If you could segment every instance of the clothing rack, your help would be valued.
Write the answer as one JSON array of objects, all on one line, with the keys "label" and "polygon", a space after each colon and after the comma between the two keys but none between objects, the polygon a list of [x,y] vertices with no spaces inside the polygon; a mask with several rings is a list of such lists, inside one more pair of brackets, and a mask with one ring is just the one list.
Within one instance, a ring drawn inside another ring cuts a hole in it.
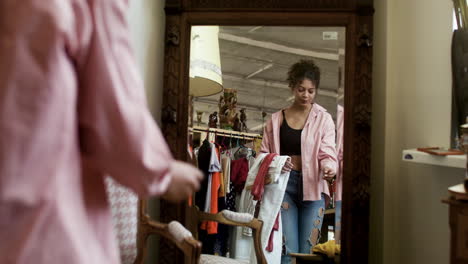
[{"label": "clothing rack", "polygon": [[208,133],[212,133],[216,136],[220,136],[232,138],[246,139],[247,140],[262,139],[262,135],[254,133],[241,132],[232,130],[228,130],[216,128],[211,128],[195,126],[193,127],[189,127],[189,130],[191,133],[195,132]]}]

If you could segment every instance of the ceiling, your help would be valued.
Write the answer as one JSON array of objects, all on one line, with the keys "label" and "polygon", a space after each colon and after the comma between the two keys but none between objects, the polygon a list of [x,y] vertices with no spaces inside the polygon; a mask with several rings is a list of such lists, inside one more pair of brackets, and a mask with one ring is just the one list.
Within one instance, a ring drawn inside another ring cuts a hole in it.
[{"label": "ceiling", "polygon": [[[292,103],[292,93],[286,81],[288,68],[293,64],[302,59],[313,59],[321,71],[321,79],[316,102],[326,108],[333,116],[336,112],[337,98],[342,98],[343,88],[339,80],[343,80],[343,76],[339,77],[344,71],[345,27],[299,27],[247,26],[220,26],[219,41],[223,87],[237,89],[237,109],[246,108],[248,132],[259,133],[263,130],[263,125],[270,117],[272,113],[288,106]],[[204,112],[200,126],[207,126],[208,115],[218,110],[218,102],[221,94],[211,96],[194,98],[194,122],[197,126],[196,111]],[[262,118],[262,111],[267,113],[266,117]]]}]

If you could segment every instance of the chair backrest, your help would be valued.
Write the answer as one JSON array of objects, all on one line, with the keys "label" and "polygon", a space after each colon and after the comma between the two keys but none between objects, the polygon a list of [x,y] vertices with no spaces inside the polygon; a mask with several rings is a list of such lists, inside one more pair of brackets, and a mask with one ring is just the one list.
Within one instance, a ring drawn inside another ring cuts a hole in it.
[{"label": "chair backrest", "polygon": [[[200,211],[197,206],[192,206],[188,208],[193,218],[192,219],[197,225],[204,221],[214,221],[223,224],[233,226],[239,226],[248,227],[252,229],[253,240],[255,253],[257,259],[257,263],[262,264],[267,264],[265,256],[261,246],[261,234],[263,225],[262,221],[247,213],[240,213],[227,210],[224,210],[216,214],[213,214]],[[198,238],[197,228],[193,228],[195,234],[194,238]]]},{"label": "chair backrest", "polygon": [[183,225],[176,221],[173,221],[167,224],[152,220],[146,211],[146,202],[143,200],[139,200],[138,226],[137,239],[137,255],[134,264],[141,264],[144,262],[146,254],[146,242],[149,236],[156,234],[161,236],[167,239],[173,243],[184,253],[185,259],[185,263],[192,264],[198,264],[200,257],[202,244],[192,236],[191,232],[186,229]]},{"label": "chair backrest", "polygon": [[146,241],[150,235],[157,234],[167,239],[176,245],[185,255],[185,263],[198,264],[200,259],[202,243],[196,239],[198,236],[197,228],[199,223],[206,221],[214,221],[223,224],[233,226],[241,226],[248,227],[252,229],[254,248],[258,264],[268,264],[261,246],[261,231],[264,223],[250,214],[233,212],[228,210],[224,210],[216,214],[201,212],[195,205],[187,208],[191,216],[195,236],[178,222],[174,221],[168,224],[162,223],[152,220],[146,212],[146,202],[143,200],[139,200],[138,224],[137,241],[137,255],[134,264],[142,264],[146,255]]}]

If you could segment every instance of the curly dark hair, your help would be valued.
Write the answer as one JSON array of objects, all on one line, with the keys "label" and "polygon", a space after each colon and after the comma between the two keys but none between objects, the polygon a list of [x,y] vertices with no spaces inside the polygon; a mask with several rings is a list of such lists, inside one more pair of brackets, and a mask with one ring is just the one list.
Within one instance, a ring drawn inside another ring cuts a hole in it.
[{"label": "curly dark hair", "polygon": [[315,64],[313,60],[301,60],[291,66],[288,72],[288,76],[287,80],[291,89],[294,89],[295,86],[300,83],[305,79],[310,79],[317,89],[318,89],[320,81],[320,71],[319,67]]}]

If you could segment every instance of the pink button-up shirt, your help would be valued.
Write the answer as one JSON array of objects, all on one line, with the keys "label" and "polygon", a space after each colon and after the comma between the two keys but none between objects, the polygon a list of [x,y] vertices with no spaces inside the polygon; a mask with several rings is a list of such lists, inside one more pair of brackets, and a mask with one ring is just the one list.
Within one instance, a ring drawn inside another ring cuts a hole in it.
[{"label": "pink button-up shirt", "polygon": [[103,175],[107,174],[142,196],[163,194],[171,178],[168,173],[172,157],[159,130],[147,109],[143,86],[135,64],[128,38],[129,34],[125,14],[128,4],[126,0],[1,0],[0,6],[0,264],[65,263],[69,264],[120,263],[106,195]]},{"label": "pink button-up shirt", "polygon": [[[337,166],[337,162],[335,144],[335,127],[331,115],[322,107],[314,103],[305,124],[301,134],[301,153],[303,181],[303,190],[304,200],[308,200],[312,201],[321,199],[321,193],[325,193],[326,195],[330,196],[327,182],[323,179],[321,169],[326,166],[336,171]],[[272,117],[268,122],[264,130],[263,139],[261,147],[261,152],[270,153],[275,153],[280,154],[280,142],[279,133],[282,120],[282,113],[279,111],[272,115]]]},{"label": "pink button-up shirt", "polygon": [[342,165],[343,157],[343,143],[344,121],[344,109],[341,105],[337,105],[337,111],[336,132],[337,136],[336,140],[336,144],[338,163],[338,168],[336,174],[336,183],[335,181],[336,187],[335,200],[337,201],[341,201],[342,199],[343,177],[343,169]]}]

